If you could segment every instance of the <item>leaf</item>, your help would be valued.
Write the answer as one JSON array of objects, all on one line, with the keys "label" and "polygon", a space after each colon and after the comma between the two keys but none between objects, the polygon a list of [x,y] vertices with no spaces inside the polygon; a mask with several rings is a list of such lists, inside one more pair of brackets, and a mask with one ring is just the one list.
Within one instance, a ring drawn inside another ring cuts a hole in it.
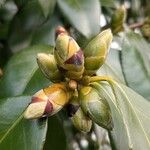
[{"label": "leaf", "polygon": [[99,0],[102,7],[103,6],[107,7],[111,7],[115,8],[115,0]]},{"label": "leaf", "polygon": [[130,87],[149,100],[150,100],[150,47],[143,38],[139,35],[135,33],[127,33],[125,37],[125,39],[123,43],[122,53],[121,57],[123,70],[125,77],[127,83],[129,87]]},{"label": "leaf", "polygon": [[[36,80],[42,77],[39,77],[37,78],[37,74],[38,66],[36,62],[36,57],[37,53],[41,52],[45,52],[50,53],[53,51],[53,47],[48,46],[44,45],[37,45],[23,50],[12,57],[5,68],[3,77],[0,81],[0,97],[8,97],[20,95],[27,92],[29,94],[34,94],[32,93],[36,90],[38,90],[41,88],[45,85],[45,86],[49,84],[49,81],[45,79],[44,75],[43,78],[40,80]],[[29,87],[35,88],[35,90],[34,90]]]},{"label": "leaf", "polygon": [[124,78],[122,71],[122,70],[119,57],[120,53],[120,51],[118,50],[110,49],[110,51],[107,58],[105,63],[103,65],[98,71],[97,74],[99,75],[103,75],[110,76],[115,80],[121,83],[125,83]]},{"label": "leaf", "polygon": [[100,84],[96,87],[99,89],[99,93],[102,97],[107,99],[108,102],[111,109],[113,121],[114,123],[114,128],[111,133],[114,139],[116,146],[118,150],[123,149],[129,149],[142,150],[140,149],[149,150],[150,148],[150,127],[149,129],[150,123],[150,103],[147,101],[141,96],[129,88],[121,84],[114,82],[113,84],[112,82],[113,93],[109,86],[103,83]]},{"label": "leaf", "polygon": [[38,0],[40,4],[45,17],[46,17],[50,14],[52,14],[56,3],[56,0],[50,0],[52,1],[48,0]]},{"label": "leaf", "polygon": [[15,52],[20,50],[29,46],[32,39],[32,36],[36,28],[40,27],[46,20],[48,18],[45,18],[43,12],[42,12],[40,4],[37,2],[39,1],[31,0],[26,3],[24,0],[18,0],[19,5],[24,5],[17,13],[11,22],[11,27],[9,31],[8,38],[8,43],[12,51]]},{"label": "leaf", "polygon": [[0,3],[0,8],[4,6],[6,1],[5,0],[1,0]]},{"label": "leaf", "polygon": [[31,97],[29,96],[20,96],[18,97],[8,98],[0,99],[0,149],[3,150],[13,150],[11,149],[20,150],[41,150],[43,146],[43,142],[45,141],[46,132],[47,128],[46,129],[47,123],[45,119],[41,120],[25,120],[23,117],[23,112],[27,106],[31,99]]},{"label": "leaf", "polygon": [[62,120],[59,120],[57,116],[53,116],[49,118],[48,121],[48,128],[46,140],[44,147],[44,150],[48,150],[52,148],[54,150],[66,150],[67,146],[66,136],[64,132],[63,123],[62,125]]},{"label": "leaf", "polygon": [[58,4],[65,17],[69,20],[72,25],[85,36],[89,38],[90,37],[95,35],[98,34],[100,27],[100,8],[99,1],[97,0],[92,1],[90,0],[81,0],[83,1],[77,0],[58,0]]},{"label": "leaf", "polygon": [[38,43],[44,44],[55,45],[55,33],[56,27],[62,24],[59,19],[55,16],[54,16],[49,19],[38,28],[36,28],[33,34],[31,42],[31,45],[40,44]]},{"label": "leaf", "polygon": [[19,7],[17,8],[21,8],[22,7],[30,1],[32,0],[14,0],[15,4]]}]

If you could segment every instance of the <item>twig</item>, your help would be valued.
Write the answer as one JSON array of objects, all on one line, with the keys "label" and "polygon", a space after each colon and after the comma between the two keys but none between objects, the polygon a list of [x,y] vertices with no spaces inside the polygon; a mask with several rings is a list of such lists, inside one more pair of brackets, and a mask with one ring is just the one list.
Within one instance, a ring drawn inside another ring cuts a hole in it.
[{"label": "twig", "polygon": [[130,25],[129,26],[130,29],[134,29],[139,28],[143,26],[144,22],[137,22],[139,23],[134,23]]}]

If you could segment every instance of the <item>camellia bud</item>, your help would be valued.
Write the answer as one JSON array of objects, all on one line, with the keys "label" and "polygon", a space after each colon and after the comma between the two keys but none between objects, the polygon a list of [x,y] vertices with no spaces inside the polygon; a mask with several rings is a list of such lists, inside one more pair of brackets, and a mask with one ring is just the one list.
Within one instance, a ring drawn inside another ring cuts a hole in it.
[{"label": "camellia bud", "polygon": [[149,40],[150,42],[150,17],[148,18],[146,18],[142,27],[141,30],[144,37],[148,39],[146,40]]},{"label": "camellia bud", "polygon": [[98,69],[102,66],[106,58],[109,51],[110,45],[112,41],[112,39],[113,37],[110,29],[106,29],[108,30],[105,30],[98,35],[89,42],[87,46],[86,46],[84,50],[85,62],[85,73],[89,75],[95,74]]},{"label": "camellia bud", "polygon": [[55,114],[64,107],[65,104],[68,103],[70,96],[70,94],[64,83],[60,83],[58,84],[54,84],[46,88],[39,91],[33,95],[32,100],[27,109],[25,112],[24,117],[27,119],[32,119],[39,118],[47,116],[50,116]]},{"label": "camellia bud", "polygon": [[45,76],[49,79],[54,82],[56,81],[60,81],[61,79],[61,74],[57,67],[57,64],[53,55],[50,54],[40,53],[37,55],[37,62],[39,66],[39,67]]},{"label": "camellia bud", "polygon": [[82,78],[82,76],[84,69],[84,59],[83,52],[78,45],[75,40],[71,37],[63,33],[59,34],[56,40],[56,45],[54,53],[54,55],[59,67],[60,67],[59,69],[63,71],[64,74],[65,72],[65,76],[71,79],[79,80],[78,79]]},{"label": "camellia bud", "polygon": [[110,109],[108,104],[106,100],[101,98],[96,89],[90,86],[85,86],[80,90],[79,97],[81,106],[83,110],[94,122],[103,127],[110,130],[113,128],[112,119]]},{"label": "camellia bud", "polygon": [[69,117],[71,117],[72,122],[75,127],[79,130],[83,132],[89,132],[92,126],[92,122],[90,118],[83,112],[79,104],[77,97],[73,97],[69,103],[68,107],[67,108],[68,113]]},{"label": "camellia bud", "polygon": [[56,37],[60,34],[62,33],[68,35],[69,35],[67,31],[66,31],[64,27],[60,26],[59,25],[56,29]]},{"label": "camellia bud", "polygon": [[113,33],[117,33],[124,30],[124,24],[126,17],[126,10],[125,6],[122,6],[116,10],[113,15],[111,21],[111,28]]}]

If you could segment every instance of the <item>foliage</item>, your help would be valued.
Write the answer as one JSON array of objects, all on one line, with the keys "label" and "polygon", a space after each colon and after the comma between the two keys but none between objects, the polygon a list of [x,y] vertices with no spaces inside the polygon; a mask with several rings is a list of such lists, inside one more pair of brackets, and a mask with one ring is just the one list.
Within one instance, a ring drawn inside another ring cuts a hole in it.
[{"label": "foliage", "polygon": [[[114,82],[109,80],[94,82],[91,86],[96,89],[101,97],[107,100],[111,111],[114,127],[112,131],[108,131],[111,148],[114,150],[125,150],[129,149],[142,150],[140,149],[149,150],[150,148],[150,95],[150,34],[150,26],[149,22],[150,18],[150,2],[147,0],[130,0],[124,3],[125,7],[122,6],[122,0],[50,0],[2,0],[0,3],[0,150],[23,149],[31,150],[50,149],[56,150],[61,149],[75,149],[79,147],[81,149],[93,149],[102,148],[107,145],[104,139],[100,140],[97,136],[97,131],[95,125],[92,126],[92,130],[87,134],[77,131],[72,124],[64,110],[52,117],[32,120],[28,120],[24,119],[23,114],[28,105],[31,101],[31,96],[39,90],[51,84],[49,80],[44,77],[36,62],[37,53],[53,53],[55,44],[55,30],[58,25],[64,26],[70,34],[78,43],[80,47],[88,53],[87,43],[102,31],[107,28],[111,28],[114,35],[113,41],[107,59],[97,72],[98,76],[107,76],[112,78]],[[104,26],[102,16],[104,17],[106,23]],[[82,141],[87,141],[87,145],[82,144]],[[96,136],[95,140],[92,135]]]}]

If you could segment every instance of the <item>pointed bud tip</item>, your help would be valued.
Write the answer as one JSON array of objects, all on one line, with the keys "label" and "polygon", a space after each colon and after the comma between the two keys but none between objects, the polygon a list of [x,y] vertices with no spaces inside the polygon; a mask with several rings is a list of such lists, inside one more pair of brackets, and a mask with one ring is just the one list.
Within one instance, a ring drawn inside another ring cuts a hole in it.
[{"label": "pointed bud tip", "polygon": [[56,37],[62,33],[68,35],[68,33],[65,29],[64,27],[60,26],[57,27],[55,33],[56,31]]},{"label": "pointed bud tip", "polygon": [[49,56],[45,53],[38,53],[36,58],[37,60],[38,61],[39,61],[43,60]]},{"label": "pointed bud tip", "polygon": [[39,53],[38,52],[37,57],[38,60],[51,57],[51,55],[46,53]]},{"label": "pointed bud tip", "polygon": [[127,6],[125,5],[121,5],[120,9],[123,11],[126,11],[127,7],[126,9]]},{"label": "pointed bud tip", "polygon": [[37,59],[38,58],[45,56],[45,53],[38,53],[37,55]]},{"label": "pointed bud tip", "polygon": [[106,32],[104,33],[107,34],[112,38],[113,36],[112,32],[110,28],[107,29],[102,32]]},{"label": "pointed bud tip", "polygon": [[27,119],[34,119],[42,117],[44,113],[46,105],[47,105],[47,103],[45,100],[44,102],[40,102],[32,103],[28,106],[24,114],[24,118]]},{"label": "pointed bud tip", "polygon": [[109,47],[113,39],[113,35],[111,29],[109,28],[105,30],[101,33],[104,35],[104,40],[108,41],[107,42],[107,46]]}]

